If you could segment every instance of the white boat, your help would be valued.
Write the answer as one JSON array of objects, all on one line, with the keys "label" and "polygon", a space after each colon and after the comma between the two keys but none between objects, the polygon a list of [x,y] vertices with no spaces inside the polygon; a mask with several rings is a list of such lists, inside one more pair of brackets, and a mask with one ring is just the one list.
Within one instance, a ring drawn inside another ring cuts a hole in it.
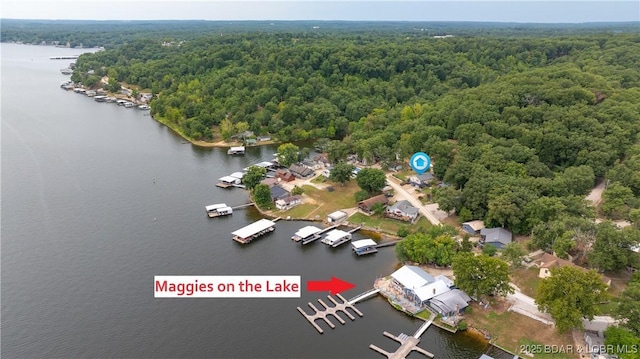
[{"label": "white boat", "polygon": [[212,218],[220,216],[231,215],[233,212],[232,208],[228,206],[224,203],[219,203],[213,205],[207,206],[205,207],[208,217]]},{"label": "white boat", "polygon": [[124,107],[129,108],[131,108],[135,106],[135,103],[129,102],[125,102],[124,105]]},{"label": "white boat", "polygon": [[329,232],[328,232],[326,236],[320,241],[323,243],[329,245],[332,247],[336,247],[347,242],[351,240],[352,236],[351,233],[343,231],[338,229],[335,229]]},{"label": "white boat", "polygon": [[85,95],[89,97],[92,97],[96,95],[96,91],[92,90],[87,90],[89,91],[85,91]]},{"label": "white boat", "polygon": [[144,105],[140,105],[137,107],[141,110],[150,110],[150,106],[143,104]]},{"label": "white boat", "polygon": [[101,95],[97,96],[95,96],[94,99],[95,101],[100,102],[106,102],[107,98],[107,96]]},{"label": "white boat", "polygon": [[69,68],[65,68],[60,70],[62,74],[67,75],[71,75],[73,72],[73,70]]}]

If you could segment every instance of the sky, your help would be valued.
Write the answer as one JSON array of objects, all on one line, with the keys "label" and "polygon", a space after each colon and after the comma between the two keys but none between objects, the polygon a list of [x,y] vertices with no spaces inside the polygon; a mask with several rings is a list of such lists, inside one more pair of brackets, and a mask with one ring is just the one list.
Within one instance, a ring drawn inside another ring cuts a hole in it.
[{"label": "sky", "polygon": [[584,0],[553,1],[549,0],[534,1],[518,0],[487,1],[473,0],[460,1],[454,0],[422,0],[400,1],[364,0],[338,1],[334,0],[291,0],[287,1],[253,0],[189,0],[185,1],[165,0],[73,0],[63,1],[43,0],[3,0],[0,4],[0,18],[29,19],[133,20],[313,20],[396,21],[474,21],[540,23],[568,23],[640,21],[640,1],[614,0],[606,1]]}]

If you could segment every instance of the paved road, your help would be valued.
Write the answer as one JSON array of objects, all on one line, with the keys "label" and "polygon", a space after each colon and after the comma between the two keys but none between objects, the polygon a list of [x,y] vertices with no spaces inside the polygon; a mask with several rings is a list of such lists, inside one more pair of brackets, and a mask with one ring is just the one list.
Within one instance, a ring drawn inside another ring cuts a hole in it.
[{"label": "paved road", "polygon": [[400,197],[402,197],[411,203],[414,207],[418,208],[419,212],[426,218],[434,225],[440,225],[441,223],[430,211],[426,209],[424,205],[416,198],[412,195],[393,179],[391,174],[387,174],[388,183],[394,190],[396,194]]},{"label": "paved road", "polygon": [[508,310],[516,312],[548,325],[553,325],[554,321],[549,314],[540,312],[538,309],[534,299],[524,294],[520,291],[518,287],[511,283],[509,284],[515,289],[515,293],[507,295],[507,300],[513,304]]}]

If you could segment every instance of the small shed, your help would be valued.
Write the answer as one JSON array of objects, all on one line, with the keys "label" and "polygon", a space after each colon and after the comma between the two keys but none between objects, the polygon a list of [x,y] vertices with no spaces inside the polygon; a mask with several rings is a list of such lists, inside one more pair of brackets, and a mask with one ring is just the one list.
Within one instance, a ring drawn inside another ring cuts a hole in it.
[{"label": "small shed", "polygon": [[481,220],[472,220],[474,221],[470,221],[462,223],[462,229],[472,235],[476,235],[480,234],[480,231],[485,228],[484,222]]},{"label": "small shed", "polygon": [[335,224],[343,222],[347,217],[347,213],[346,213],[342,211],[336,211],[332,213],[330,213],[327,217],[327,222]]}]

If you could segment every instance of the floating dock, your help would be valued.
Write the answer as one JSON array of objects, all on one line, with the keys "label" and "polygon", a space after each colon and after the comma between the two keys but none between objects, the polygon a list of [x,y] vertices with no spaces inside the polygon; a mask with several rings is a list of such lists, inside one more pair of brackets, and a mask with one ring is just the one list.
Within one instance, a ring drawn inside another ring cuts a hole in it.
[{"label": "floating dock", "polygon": [[362,240],[352,241],[351,243],[353,251],[359,256],[376,253],[377,251],[377,243],[371,239],[364,239]]},{"label": "floating dock", "polygon": [[301,307],[297,307],[297,309],[321,335],[323,333],[323,329],[319,325],[314,322],[318,319],[323,319],[332,329],[336,326],[326,317],[330,315],[337,319],[343,326],[345,322],[338,314],[338,312],[342,312],[353,321],[355,317],[345,309],[349,308],[361,317],[364,315],[352,304],[339,294],[335,294],[340,300],[341,298],[342,303],[338,303],[332,296],[326,296],[335,305],[331,308],[320,299],[317,300],[324,308],[323,310],[319,310],[310,302],[307,304],[314,310],[314,314],[310,315],[306,313]]},{"label": "floating dock", "polygon": [[328,232],[326,236],[320,241],[323,243],[329,245],[334,248],[351,240],[352,237],[351,232],[347,232],[337,229],[335,229],[329,232]]},{"label": "floating dock", "polygon": [[232,232],[233,239],[238,242],[244,244],[251,242],[252,240],[270,232],[274,231],[275,227],[275,222],[267,219],[262,219],[242,228]]}]

